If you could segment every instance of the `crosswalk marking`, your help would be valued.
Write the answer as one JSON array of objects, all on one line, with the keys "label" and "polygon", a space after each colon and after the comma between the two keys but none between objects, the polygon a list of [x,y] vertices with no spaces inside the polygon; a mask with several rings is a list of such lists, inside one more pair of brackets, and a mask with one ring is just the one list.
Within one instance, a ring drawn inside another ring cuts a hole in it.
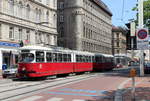
[{"label": "crosswalk marking", "polygon": [[62,98],[52,98],[48,100],[46,101],[62,101],[64,99]]},{"label": "crosswalk marking", "polygon": [[71,101],[84,101],[86,100],[75,99],[73,100]]},{"label": "crosswalk marking", "polygon": [[32,96],[25,99],[19,101],[36,101],[38,99],[42,98],[42,96]]}]

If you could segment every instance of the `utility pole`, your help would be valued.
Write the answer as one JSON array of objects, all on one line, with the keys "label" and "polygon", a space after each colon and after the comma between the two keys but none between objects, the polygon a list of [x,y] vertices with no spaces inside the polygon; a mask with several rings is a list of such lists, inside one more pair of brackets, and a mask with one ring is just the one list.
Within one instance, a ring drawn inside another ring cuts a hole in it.
[{"label": "utility pole", "polygon": [[[143,0],[138,0],[138,26],[139,28],[143,28]],[[140,63],[140,76],[144,76],[144,58],[143,53],[144,55],[144,50],[141,50],[140,54],[141,52]]]}]

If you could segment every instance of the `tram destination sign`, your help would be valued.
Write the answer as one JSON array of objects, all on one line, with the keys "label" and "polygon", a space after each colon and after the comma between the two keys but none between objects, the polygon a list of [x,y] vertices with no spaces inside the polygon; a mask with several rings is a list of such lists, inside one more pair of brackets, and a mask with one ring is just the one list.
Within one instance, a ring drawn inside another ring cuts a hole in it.
[{"label": "tram destination sign", "polygon": [[149,39],[148,41],[149,38],[148,29],[144,28],[140,28],[142,29],[138,29],[136,34],[137,40],[137,49],[140,50],[144,50],[150,48],[148,47],[149,45]]}]

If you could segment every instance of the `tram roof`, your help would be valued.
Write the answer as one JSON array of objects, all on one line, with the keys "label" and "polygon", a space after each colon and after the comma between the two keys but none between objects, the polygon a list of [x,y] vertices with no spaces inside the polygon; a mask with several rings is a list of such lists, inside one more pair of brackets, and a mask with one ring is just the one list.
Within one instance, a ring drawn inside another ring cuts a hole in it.
[{"label": "tram roof", "polygon": [[115,57],[113,55],[105,54],[101,54],[104,55],[106,57]]},{"label": "tram roof", "polygon": [[99,53],[95,53],[95,55],[100,56],[109,57],[113,57],[113,55],[105,54]]},{"label": "tram roof", "polygon": [[55,49],[45,47],[32,45],[33,46],[25,46],[18,49],[20,50],[53,50]]},{"label": "tram roof", "polygon": [[73,52],[77,54],[86,55],[93,55],[95,54],[90,52],[84,51],[78,51],[74,50]]},{"label": "tram roof", "polygon": [[124,57],[128,57],[127,56],[126,54],[116,54],[113,56],[118,57],[116,56],[122,57],[120,56]]}]

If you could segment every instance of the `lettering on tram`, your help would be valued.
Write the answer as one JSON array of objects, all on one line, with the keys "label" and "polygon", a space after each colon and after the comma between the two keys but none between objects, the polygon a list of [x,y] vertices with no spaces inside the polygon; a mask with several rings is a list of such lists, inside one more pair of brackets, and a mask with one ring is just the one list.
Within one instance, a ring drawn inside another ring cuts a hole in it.
[{"label": "lettering on tram", "polygon": [[36,46],[25,46],[20,48],[20,56],[19,61],[18,74],[20,78],[23,77],[45,77],[53,75],[64,74],[74,73],[85,72],[93,71],[112,70],[115,66],[114,62],[114,58],[112,55],[96,53],[87,52],[83,51],[79,51],[55,48],[56,49],[46,47]]}]

